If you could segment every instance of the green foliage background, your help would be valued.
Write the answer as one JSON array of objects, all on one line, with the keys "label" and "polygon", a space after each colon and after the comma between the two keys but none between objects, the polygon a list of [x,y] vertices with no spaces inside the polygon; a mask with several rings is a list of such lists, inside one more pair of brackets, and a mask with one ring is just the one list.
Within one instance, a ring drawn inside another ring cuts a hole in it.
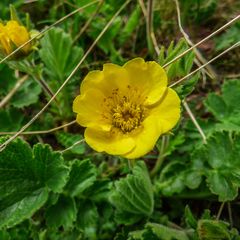
[{"label": "green foliage background", "polygon": [[[162,136],[149,154],[129,165],[126,159],[95,152],[84,143],[70,147],[83,138],[83,129],[76,124],[54,132],[23,135],[12,142],[0,153],[0,240],[23,240],[27,239],[42,240],[108,239],[123,240],[214,240],[240,240],[239,196],[240,178],[240,103],[239,49],[236,48],[212,64],[210,71],[214,73],[212,77],[201,71],[174,87],[183,101],[187,102],[206,136],[205,143],[183,107],[181,121],[170,134]],[[0,108],[0,143],[4,143],[9,137],[8,133],[17,131],[39,111],[59,88],[71,73],[89,47],[114,14],[126,1],[105,0],[101,5],[94,4],[72,16],[40,37],[36,43],[36,50],[28,57],[19,61],[8,61],[0,65],[0,101],[5,97],[22,77],[27,76],[27,79],[4,106]],[[190,47],[182,37],[176,18],[176,7],[171,0],[153,1],[153,14],[152,25],[159,48],[159,55],[154,50],[154,45],[146,31],[148,19],[144,16],[142,2],[147,10],[147,4],[152,1],[132,1],[117,17],[70,81],[63,89],[43,115],[27,129],[30,131],[40,131],[53,128],[71,121],[75,118],[72,108],[72,101],[78,93],[81,81],[88,71],[101,68],[103,63],[110,62],[121,64],[134,57],[140,56],[148,60],[153,59],[163,66]],[[182,22],[184,29],[195,43],[221,26],[238,14],[240,9],[240,1],[206,0],[179,0]],[[77,8],[93,1],[88,0],[48,1],[17,1],[2,0],[0,4],[2,22],[9,19],[9,4],[13,4],[22,22],[25,23],[27,12],[30,16],[30,27],[40,31]],[[226,30],[199,47],[200,54],[208,60],[239,40],[240,26],[238,21]],[[170,85],[196,68],[195,60],[200,56],[195,51],[191,51],[170,65],[166,69]],[[89,25],[83,33],[84,26],[89,20]]]}]

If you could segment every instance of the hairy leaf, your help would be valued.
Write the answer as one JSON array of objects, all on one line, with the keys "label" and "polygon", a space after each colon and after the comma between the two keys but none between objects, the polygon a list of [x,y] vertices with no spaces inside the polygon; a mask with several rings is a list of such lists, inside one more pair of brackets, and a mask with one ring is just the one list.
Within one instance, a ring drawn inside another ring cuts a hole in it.
[{"label": "hairy leaf", "polygon": [[[27,143],[20,139],[17,139],[9,144],[0,154],[0,228],[4,226],[10,227],[20,222],[29,217],[44,204],[47,199],[49,191],[60,192],[65,184],[68,174],[68,168],[64,165],[63,160],[60,154],[52,152],[51,148],[47,145],[38,144],[34,146],[33,151]],[[8,139],[4,137],[0,139],[1,143]]]}]

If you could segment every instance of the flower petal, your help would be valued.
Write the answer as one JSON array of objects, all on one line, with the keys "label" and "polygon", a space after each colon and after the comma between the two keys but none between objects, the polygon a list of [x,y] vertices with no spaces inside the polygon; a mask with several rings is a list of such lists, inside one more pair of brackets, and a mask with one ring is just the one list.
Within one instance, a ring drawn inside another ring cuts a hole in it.
[{"label": "flower petal", "polygon": [[88,73],[84,79],[81,85],[81,90],[80,88],[81,93],[91,88],[95,88],[102,92],[104,95],[109,96],[112,92],[115,89],[119,89],[119,91],[124,91],[126,90],[128,85],[129,85],[129,80],[127,71],[122,67],[114,64],[109,63],[103,65],[103,71],[93,71]]},{"label": "flower petal", "polygon": [[[30,36],[27,30],[24,26],[18,25],[20,24],[16,21],[10,20],[12,21],[8,21],[6,25],[6,31],[10,39],[17,48],[26,42],[30,39]],[[23,51],[27,53],[30,49],[31,48],[31,44],[30,43],[28,44],[22,48]]]},{"label": "flower petal", "polygon": [[93,127],[102,129],[106,131],[110,130],[111,126],[110,122],[108,120],[104,118],[103,114],[105,109],[104,108],[104,95],[99,91],[95,89],[90,89],[83,94],[82,94],[76,97],[73,103],[73,111],[78,114],[77,115],[77,122],[81,125],[85,127]]},{"label": "flower petal", "polygon": [[124,135],[118,131],[112,132],[100,131],[95,129],[89,128],[87,128],[84,134],[86,142],[88,143],[90,147],[99,152],[106,152],[109,154],[116,155],[120,155],[125,154],[129,152],[134,148],[135,144],[134,140],[128,136]]},{"label": "flower petal", "polygon": [[180,117],[180,99],[176,92],[170,88],[168,88],[165,96],[163,97],[161,102],[152,108],[149,114],[153,115],[157,117],[158,117],[158,124],[160,130],[161,128],[162,133],[166,133],[174,127],[178,121]]},{"label": "flower petal", "polygon": [[144,120],[142,124],[142,128],[137,131],[131,135],[135,142],[135,148],[130,152],[123,156],[129,159],[135,159],[145,155],[153,149],[158,139],[161,134],[161,132],[158,127],[157,120],[155,116],[150,116]]},{"label": "flower petal", "polygon": [[130,83],[131,86],[134,86],[138,88],[143,94],[143,95],[147,97],[146,102],[145,100],[145,105],[151,105],[155,103],[159,100],[161,99],[161,97],[166,89],[167,85],[167,76],[164,70],[160,65],[153,61],[145,62],[144,59],[140,58],[136,58],[129,61],[123,66],[127,71],[129,75]]}]

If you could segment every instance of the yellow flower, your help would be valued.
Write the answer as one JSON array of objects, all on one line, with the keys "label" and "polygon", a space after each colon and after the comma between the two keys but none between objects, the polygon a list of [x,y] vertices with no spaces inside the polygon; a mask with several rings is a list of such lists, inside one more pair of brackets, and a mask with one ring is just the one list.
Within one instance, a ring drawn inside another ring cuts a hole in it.
[{"label": "yellow flower", "polygon": [[[20,25],[17,21],[11,20],[10,21],[9,20],[5,26],[1,22],[0,25],[0,46],[1,52],[5,55],[7,55],[14,51],[16,48],[20,46],[26,42],[30,39],[30,35],[26,28],[25,27]],[[31,50],[31,44],[29,43],[21,49],[21,53],[20,55],[18,54],[17,56],[27,55]]]},{"label": "yellow flower", "polygon": [[85,133],[85,140],[92,148],[99,152],[106,152],[113,155],[119,155],[131,159],[138,158],[146,154],[152,150],[160,135],[166,133],[174,127],[180,118],[180,100],[175,91],[167,87],[167,77],[165,72],[161,66],[153,61],[146,62],[141,58],[136,58],[129,61],[124,65],[120,66],[111,63],[103,65],[103,71],[95,71],[89,72],[82,82],[80,90],[80,95],[75,98],[73,105],[73,110],[77,115],[77,122],[86,128]]}]

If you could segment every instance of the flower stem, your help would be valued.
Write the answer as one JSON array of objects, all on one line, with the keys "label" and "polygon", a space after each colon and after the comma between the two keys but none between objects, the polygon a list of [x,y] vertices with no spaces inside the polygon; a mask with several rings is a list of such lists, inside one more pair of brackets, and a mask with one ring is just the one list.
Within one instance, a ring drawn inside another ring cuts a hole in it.
[{"label": "flower stem", "polygon": [[156,175],[156,174],[160,169],[164,160],[164,152],[168,143],[168,137],[166,136],[162,136],[161,146],[159,154],[155,165],[150,174],[151,176],[152,177]]},{"label": "flower stem", "polygon": [[133,168],[135,164],[135,159],[130,159],[132,160],[128,159],[127,158],[128,164],[128,166],[131,171],[132,171]]}]

